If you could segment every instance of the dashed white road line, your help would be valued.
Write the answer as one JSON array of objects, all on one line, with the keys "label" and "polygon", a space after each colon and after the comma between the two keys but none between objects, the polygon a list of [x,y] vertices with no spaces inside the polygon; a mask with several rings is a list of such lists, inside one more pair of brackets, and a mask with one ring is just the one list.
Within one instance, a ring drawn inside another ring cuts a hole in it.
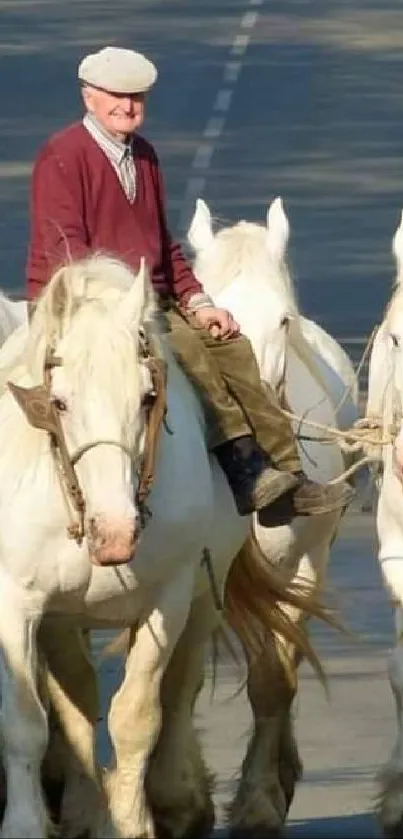
[{"label": "dashed white road line", "polygon": [[183,199],[179,225],[179,230],[181,235],[185,232],[194,209],[195,200],[204,192],[208,172],[216,146],[225,127],[226,120],[237,81],[241,72],[246,51],[249,45],[253,30],[259,18],[259,12],[256,8],[263,5],[264,0],[248,0],[247,8],[242,15],[239,25],[239,29],[229,49],[229,56],[224,66],[222,80],[214,100],[211,114],[204,129],[202,141],[197,149],[192,163],[191,172]]},{"label": "dashed white road line", "polygon": [[224,68],[223,79],[223,83],[226,84],[230,83],[231,84],[236,82],[242,67],[241,61],[228,61]]},{"label": "dashed white road line", "polygon": [[250,39],[250,35],[244,34],[239,34],[235,38],[231,48],[231,53],[235,55],[243,55],[247,48]]},{"label": "dashed white road line", "polygon": [[224,127],[225,121],[225,116],[212,116],[209,120],[204,131],[204,137],[211,140],[216,139],[219,137]]},{"label": "dashed white road line", "polygon": [[254,11],[247,11],[244,15],[241,21],[241,28],[246,29],[253,28],[255,25],[258,17],[258,13]]},{"label": "dashed white road line", "polygon": [[229,108],[233,94],[233,88],[224,88],[219,90],[216,96],[213,106],[213,111],[220,111],[226,113],[229,109]]}]

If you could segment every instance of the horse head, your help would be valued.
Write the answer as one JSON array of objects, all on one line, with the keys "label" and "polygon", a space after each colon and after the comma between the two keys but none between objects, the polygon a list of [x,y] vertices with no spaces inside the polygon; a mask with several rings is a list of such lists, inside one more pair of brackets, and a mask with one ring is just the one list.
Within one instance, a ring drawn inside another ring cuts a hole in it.
[{"label": "horse head", "polygon": [[297,306],[286,259],[286,254],[289,236],[289,225],[281,199],[277,197],[268,208],[265,226],[243,221],[214,233],[211,213],[206,203],[198,198],[195,213],[188,232],[188,240],[195,252],[194,270],[206,290],[218,305],[228,308],[241,325],[241,329],[251,342],[263,379],[274,388],[278,388],[284,379],[288,338],[291,330],[296,328],[298,316]]},{"label": "horse head", "polygon": [[55,459],[61,468],[64,487],[81,521],[81,537],[86,535],[90,558],[96,564],[115,564],[130,561],[141,527],[141,511],[137,503],[134,476],[139,473],[144,446],[148,397],[153,388],[150,372],[142,347],[142,329],[153,313],[153,299],[144,262],[136,276],[124,263],[105,255],[96,255],[62,267],[54,275],[39,302],[33,317],[28,340],[27,363],[35,383],[33,389],[11,384],[13,394],[31,424],[49,433]]}]

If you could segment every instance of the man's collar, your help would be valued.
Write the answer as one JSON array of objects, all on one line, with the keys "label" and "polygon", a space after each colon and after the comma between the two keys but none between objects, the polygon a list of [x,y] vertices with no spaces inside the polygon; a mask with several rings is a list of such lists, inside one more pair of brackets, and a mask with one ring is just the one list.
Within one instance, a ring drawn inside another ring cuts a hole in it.
[{"label": "man's collar", "polygon": [[88,113],[83,117],[83,123],[85,127],[98,144],[110,155],[115,159],[119,166],[126,155],[128,146],[133,148],[133,134],[129,139],[127,143],[121,141],[113,135],[108,132],[92,114]]}]

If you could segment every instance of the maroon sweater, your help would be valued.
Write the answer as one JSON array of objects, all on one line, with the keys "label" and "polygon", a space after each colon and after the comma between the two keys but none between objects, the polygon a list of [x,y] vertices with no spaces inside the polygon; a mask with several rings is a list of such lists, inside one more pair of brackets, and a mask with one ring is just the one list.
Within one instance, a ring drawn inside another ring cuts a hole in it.
[{"label": "maroon sweater", "polygon": [[31,198],[31,233],[26,272],[28,299],[34,299],[50,278],[55,269],[65,262],[70,254],[75,259],[99,250],[115,255],[137,270],[143,255],[152,273],[153,284],[157,291],[171,292],[185,305],[191,295],[204,290],[195,277],[179,246],[172,241],[166,222],[164,191],[161,172],[155,150],[145,139],[136,135],[134,150],[136,170],[136,197],[133,205],[129,202],[110,162],[81,122],[76,123],[50,138],[40,151],[33,170]]}]

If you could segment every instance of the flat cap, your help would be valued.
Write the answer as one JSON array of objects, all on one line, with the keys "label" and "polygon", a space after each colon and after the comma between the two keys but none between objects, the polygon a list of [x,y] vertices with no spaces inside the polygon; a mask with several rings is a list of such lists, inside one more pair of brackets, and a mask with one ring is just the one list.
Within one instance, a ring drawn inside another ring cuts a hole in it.
[{"label": "flat cap", "polygon": [[153,63],[140,53],[127,49],[112,46],[108,46],[95,53],[87,55],[80,63],[78,69],[78,76],[81,81],[95,87],[118,93],[139,93],[148,91],[157,79],[157,69]]}]

